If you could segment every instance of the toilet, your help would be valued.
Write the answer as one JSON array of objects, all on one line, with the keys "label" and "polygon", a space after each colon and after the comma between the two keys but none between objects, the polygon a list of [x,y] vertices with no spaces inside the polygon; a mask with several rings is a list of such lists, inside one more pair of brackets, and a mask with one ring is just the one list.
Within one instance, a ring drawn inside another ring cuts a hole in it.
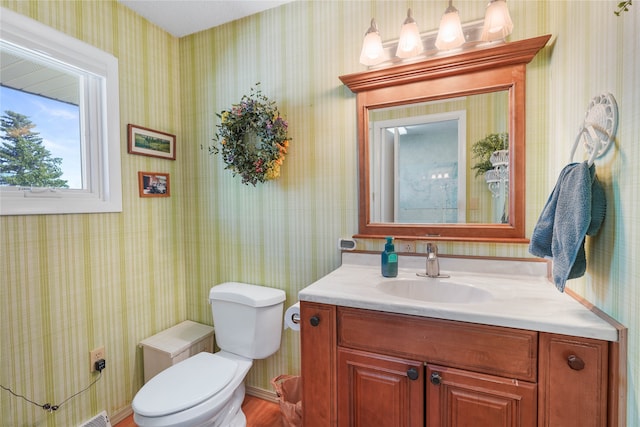
[{"label": "toilet", "polygon": [[139,390],[132,402],[135,423],[141,427],[202,427],[217,426],[246,427],[246,418],[241,409],[245,394],[244,379],[250,368],[254,359],[263,359],[275,353],[280,347],[285,294],[282,290],[235,282],[229,282],[212,287],[209,296],[214,322],[216,342],[221,351],[214,354],[202,352],[172,366],[156,375]]}]

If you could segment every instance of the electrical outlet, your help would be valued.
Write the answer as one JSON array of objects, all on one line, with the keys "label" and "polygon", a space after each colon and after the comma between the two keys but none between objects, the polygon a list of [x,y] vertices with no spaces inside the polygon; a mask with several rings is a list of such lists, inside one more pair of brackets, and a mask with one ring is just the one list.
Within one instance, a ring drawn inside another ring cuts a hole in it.
[{"label": "electrical outlet", "polygon": [[404,253],[414,253],[416,250],[415,242],[411,241],[400,241],[398,244],[398,251]]},{"label": "electrical outlet", "polygon": [[90,372],[94,372],[96,371],[95,366],[95,362],[101,359],[106,359],[104,346],[93,349],[93,350],[90,351]]}]

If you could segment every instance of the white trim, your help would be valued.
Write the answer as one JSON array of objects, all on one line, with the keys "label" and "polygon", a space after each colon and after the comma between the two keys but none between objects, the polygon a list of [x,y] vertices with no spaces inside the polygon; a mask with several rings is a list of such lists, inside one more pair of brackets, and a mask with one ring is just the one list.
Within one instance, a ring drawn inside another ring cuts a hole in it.
[{"label": "white trim", "polygon": [[279,403],[278,395],[273,391],[264,390],[264,389],[252,386],[245,386],[245,394],[265,400],[274,403]]}]

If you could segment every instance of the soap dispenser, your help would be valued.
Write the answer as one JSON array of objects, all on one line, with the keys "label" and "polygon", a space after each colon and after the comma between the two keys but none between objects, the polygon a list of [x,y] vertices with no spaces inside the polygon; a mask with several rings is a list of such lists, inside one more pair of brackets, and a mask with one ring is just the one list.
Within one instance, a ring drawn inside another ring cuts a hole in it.
[{"label": "soap dispenser", "polygon": [[384,250],[381,254],[381,272],[384,277],[396,277],[398,272],[398,256],[395,251],[394,246],[392,241],[392,237],[386,237],[386,242]]}]

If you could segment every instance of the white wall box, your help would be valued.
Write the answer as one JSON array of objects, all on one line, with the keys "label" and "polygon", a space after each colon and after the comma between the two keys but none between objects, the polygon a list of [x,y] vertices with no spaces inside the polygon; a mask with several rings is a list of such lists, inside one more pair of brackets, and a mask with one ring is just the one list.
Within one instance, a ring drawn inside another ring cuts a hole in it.
[{"label": "white wall box", "polygon": [[213,352],[214,346],[214,328],[210,326],[187,320],[148,338],[139,343],[143,350],[144,372],[145,383],[160,372],[169,367],[202,351]]}]

